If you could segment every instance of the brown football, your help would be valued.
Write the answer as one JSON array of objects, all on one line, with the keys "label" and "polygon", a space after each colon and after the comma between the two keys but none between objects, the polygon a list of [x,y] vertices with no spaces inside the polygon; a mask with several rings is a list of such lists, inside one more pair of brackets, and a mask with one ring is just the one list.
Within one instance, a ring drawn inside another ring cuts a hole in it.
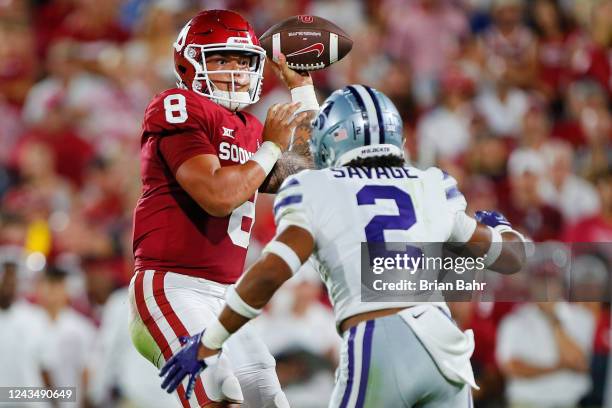
[{"label": "brown football", "polygon": [[271,27],[260,37],[260,41],[269,58],[276,60],[275,55],[282,52],[287,58],[288,65],[291,69],[306,71],[320,70],[338,61],[348,54],[352,47],[353,42],[350,38],[341,28],[329,21],[320,17],[305,15],[297,15],[289,18]]}]

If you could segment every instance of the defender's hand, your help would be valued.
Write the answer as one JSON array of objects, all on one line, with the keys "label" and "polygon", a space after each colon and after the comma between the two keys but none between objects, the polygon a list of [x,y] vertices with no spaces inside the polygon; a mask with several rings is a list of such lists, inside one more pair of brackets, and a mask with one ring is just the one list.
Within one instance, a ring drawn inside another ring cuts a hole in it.
[{"label": "defender's hand", "polygon": [[501,229],[512,229],[512,225],[510,223],[505,217],[504,215],[496,211],[475,211],[475,219],[479,222],[493,228],[501,227]]},{"label": "defender's hand", "polygon": [[299,108],[300,103],[287,103],[285,104],[278,104],[272,105],[268,111],[264,126],[263,135],[263,140],[272,142],[279,146],[282,151],[287,151],[296,126],[307,116],[307,111],[294,116],[295,111]]},{"label": "defender's hand", "polygon": [[206,393],[210,400],[217,402],[226,401],[240,403],[244,400],[239,383],[232,371],[228,361],[220,355],[219,350],[208,350],[204,353],[206,357],[199,357],[199,352],[202,347],[201,339],[204,331],[194,336],[179,338],[184,347],[161,368],[160,376],[166,376],[161,386],[169,393],[173,392],[188,374],[189,380],[186,390],[186,398],[190,400],[198,377],[202,373],[202,382]]},{"label": "defender's hand", "polygon": [[296,71],[290,68],[287,64],[286,57],[280,52],[277,57],[278,61],[277,63],[272,59],[268,58],[268,60],[275,72],[283,82],[290,89],[307,85],[313,85],[312,79],[308,71]]},{"label": "defender's hand", "polygon": [[186,391],[186,398],[189,399],[193,391],[198,376],[207,366],[204,360],[198,360],[198,352],[203,332],[187,338],[183,337],[179,339],[183,345],[182,349],[175,354],[172,358],[167,361],[160,371],[159,376],[164,378],[161,387],[169,393],[173,393],[186,376],[189,376],[188,385]]}]

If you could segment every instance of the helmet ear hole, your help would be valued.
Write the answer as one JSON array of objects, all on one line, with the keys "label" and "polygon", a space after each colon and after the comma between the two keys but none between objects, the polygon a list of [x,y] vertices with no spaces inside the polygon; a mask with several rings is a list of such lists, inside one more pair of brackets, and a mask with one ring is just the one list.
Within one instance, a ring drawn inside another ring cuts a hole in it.
[{"label": "helmet ear hole", "polygon": [[186,67],[182,65],[178,65],[178,71],[179,69],[180,73],[185,74],[187,72],[187,68]]}]

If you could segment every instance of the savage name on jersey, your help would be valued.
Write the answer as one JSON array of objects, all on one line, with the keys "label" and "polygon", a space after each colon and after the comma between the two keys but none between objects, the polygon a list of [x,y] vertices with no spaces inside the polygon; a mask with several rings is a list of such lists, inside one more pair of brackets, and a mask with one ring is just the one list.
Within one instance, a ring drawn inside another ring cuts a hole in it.
[{"label": "savage name on jersey", "polygon": [[156,269],[173,271],[222,283],[232,283],[242,274],[251,229],[255,214],[255,196],[225,217],[213,217],[201,208],[177,182],[175,176],[177,170],[182,163],[199,154],[217,154],[222,167],[245,163],[261,144],[262,125],[254,116],[245,112],[233,112],[190,90],[169,89],[156,96],[147,108],[144,118],[141,141],[141,174],[143,189],[135,210],[134,221],[134,249],[136,270]]},{"label": "savage name on jersey", "polygon": [[[458,189],[455,179],[435,167],[424,171],[412,167],[338,167],[319,170],[306,170],[288,178],[277,195],[274,205],[275,218],[279,232],[290,225],[297,225],[309,231],[315,239],[315,255],[321,266],[320,271],[331,298],[338,324],[347,318],[364,312],[395,307],[407,307],[408,303],[393,303],[361,302],[361,261],[360,250],[362,242],[442,242],[451,241],[464,242],[473,231],[473,224],[463,222],[457,214],[465,211],[467,202]],[[446,307],[444,303],[438,303],[442,307]]]}]

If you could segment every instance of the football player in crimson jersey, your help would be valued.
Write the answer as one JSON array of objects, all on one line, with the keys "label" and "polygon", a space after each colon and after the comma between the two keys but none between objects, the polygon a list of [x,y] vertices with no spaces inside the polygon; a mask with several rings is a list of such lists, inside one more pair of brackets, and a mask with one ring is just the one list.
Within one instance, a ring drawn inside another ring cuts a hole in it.
[{"label": "football player in crimson jersey", "polygon": [[[290,70],[282,54],[273,67],[291,91],[293,103],[271,106],[263,126],[253,115],[240,110],[259,100],[265,55],[250,24],[235,12],[222,10],[200,12],[185,25],[174,44],[175,73],[178,79],[177,88],[166,90],[155,97],[145,112],[141,142],[141,171],[143,190],[135,210],[133,243],[136,273],[130,285],[131,320],[130,325],[132,339],[139,352],[159,368],[181,347],[179,338],[200,332],[221,310],[227,285],[234,283],[242,274],[251,230],[254,220],[257,192],[275,192],[285,177],[311,165],[308,144],[310,123],[319,108],[310,76]],[[184,385],[178,386],[177,392],[183,407],[216,406],[212,401],[243,401],[246,407],[284,407],[289,406],[275,374],[275,361],[263,343],[247,330],[228,345],[212,378],[197,378],[191,398],[186,398]]]}]

